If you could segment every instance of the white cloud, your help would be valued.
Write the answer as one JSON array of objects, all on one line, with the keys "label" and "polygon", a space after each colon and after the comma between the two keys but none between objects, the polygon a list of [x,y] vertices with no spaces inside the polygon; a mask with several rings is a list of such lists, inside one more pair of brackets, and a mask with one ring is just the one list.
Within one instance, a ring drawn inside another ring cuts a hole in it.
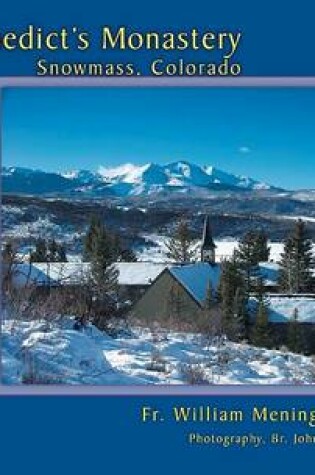
[{"label": "white cloud", "polygon": [[238,151],[241,153],[246,154],[251,152],[251,149],[249,147],[245,146],[241,146]]}]

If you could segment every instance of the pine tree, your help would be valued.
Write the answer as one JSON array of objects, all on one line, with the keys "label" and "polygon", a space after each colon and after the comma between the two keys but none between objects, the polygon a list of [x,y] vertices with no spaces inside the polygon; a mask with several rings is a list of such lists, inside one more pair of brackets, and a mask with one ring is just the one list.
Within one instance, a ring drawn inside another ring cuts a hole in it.
[{"label": "pine tree", "polygon": [[93,236],[90,248],[91,275],[98,293],[111,292],[115,290],[117,282],[117,275],[118,271],[113,266],[115,256],[111,248],[110,249],[111,241],[105,228],[101,227]]},{"label": "pine tree", "polygon": [[84,243],[83,256],[86,261],[91,261],[95,252],[95,242],[101,242],[102,250],[102,254],[104,259],[109,262],[113,262],[119,258],[120,252],[120,245],[119,240],[117,236],[109,232],[104,225],[99,217],[93,216],[91,220],[89,228],[86,235],[84,239]]},{"label": "pine tree", "polygon": [[120,256],[120,260],[123,262],[137,262],[137,257],[135,253],[132,249],[123,249],[121,252]]},{"label": "pine tree", "polygon": [[56,262],[57,260],[58,249],[58,245],[55,240],[56,239],[52,239],[49,243],[48,241],[47,249],[47,253],[48,261],[51,262]]},{"label": "pine tree", "polygon": [[222,315],[222,326],[223,330],[228,337],[235,340],[242,338],[246,335],[247,315],[247,298],[244,285],[244,280],[236,260],[232,260],[230,261],[224,261],[221,266],[221,274],[218,292]]},{"label": "pine tree", "polygon": [[45,240],[39,237],[36,241],[35,246],[35,250],[31,253],[30,257],[30,261],[33,262],[47,262],[49,261],[48,257],[48,253],[47,244]]},{"label": "pine tree", "polygon": [[167,316],[168,320],[166,323],[170,329],[176,329],[180,328],[184,325],[185,321],[184,322],[183,316],[185,305],[182,289],[177,282],[174,282],[171,287],[167,297],[167,303],[166,301],[167,309]]},{"label": "pine tree", "polygon": [[238,262],[244,278],[246,292],[248,297],[253,288],[257,283],[257,280],[259,276],[259,265],[258,265],[262,258],[266,258],[269,252],[265,247],[267,241],[265,236],[258,232],[249,231],[240,242],[237,250],[235,251],[234,256],[237,261]]},{"label": "pine tree", "polygon": [[261,300],[257,306],[257,310],[255,322],[252,334],[251,343],[257,346],[262,347],[266,347],[270,346],[270,331],[269,327],[268,308]]},{"label": "pine tree", "polygon": [[166,246],[168,250],[167,256],[177,262],[181,262],[185,263],[190,262],[193,260],[194,253],[191,249],[191,245],[193,241],[191,232],[186,221],[181,220],[170,239],[166,242]]},{"label": "pine tree", "polygon": [[305,226],[302,220],[299,219],[296,223],[292,232],[286,241],[284,247],[284,251],[281,256],[280,269],[280,275],[279,279],[282,290],[292,293],[299,293],[312,291],[313,281],[311,269],[313,264],[312,243],[308,238]]},{"label": "pine tree", "polygon": [[58,262],[66,262],[68,261],[65,248],[64,246],[60,244],[58,247],[58,252],[57,256]]},{"label": "pine tree", "polygon": [[238,287],[235,292],[233,306],[233,319],[232,330],[234,337],[235,341],[240,341],[247,337],[247,332],[248,318],[247,305],[247,301],[245,293],[243,287]]},{"label": "pine tree", "polygon": [[287,345],[290,351],[294,352],[295,353],[299,353],[303,351],[303,337],[300,324],[299,321],[299,316],[298,309],[294,308],[293,314],[293,318],[289,321],[288,325],[287,334]]},{"label": "pine tree", "polygon": [[207,285],[206,294],[204,305],[204,308],[208,310],[211,310],[216,302],[212,284],[210,279]]},{"label": "pine tree", "polygon": [[89,227],[83,241],[83,259],[86,261],[90,261],[93,251],[93,244],[97,237],[102,225],[100,218],[95,215],[93,215],[90,221]]},{"label": "pine tree", "polygon": [[46,244],[47,252],[47,261],[50,262],[67,262],[66,252],[64,247],[62,244],[58,244],[55,240],[56,239],[52,239],[52,240],[47,243],[49,244]]},{"label": "pine tree", "polygon": [[269,307],[270,303],[270,299],[267,295],[265,287],[264,280],[260,275],[259,277],[257,277],[254,289],[253,289],[255,297],[258,303],[258,304],[263,303],[265,307]]},{"label": "pine tree", "polygon": [[51,263],[56,262],[67,262],[67,258],[65,249],[63,245],[56,242],[55,239],[48,241],[42,238],[38,238],[35,244],[35,249],[30,255],[30,262],[47,262]]},{"label": "pine tree", "polygon": [[261,262],[265,262],[269,261],[270,255],[270,248],[268,245],[268,237],[266,233],[262,230],[258,230],[253,233],[254,234],[255,246],[256,247],[255,252],[257,263]]},{"label": "pine tree", "polygon": [[94,316],[93,323],[103,330],[106,326],[107,319],[112,317],[115,307],[115,302],[117,294],[118,276],[118,271],[113,264],[117,258],[117,250],[115,238],[108,231],[99,219],[93,218],[84,243],[84,258],[90,262],[90,278],[88,284],[94,304]]}]

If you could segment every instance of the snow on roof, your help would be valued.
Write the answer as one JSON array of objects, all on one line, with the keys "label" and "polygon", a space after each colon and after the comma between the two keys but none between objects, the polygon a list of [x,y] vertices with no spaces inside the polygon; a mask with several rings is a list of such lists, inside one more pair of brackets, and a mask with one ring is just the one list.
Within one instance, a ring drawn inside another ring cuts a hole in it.
[{"label": "snow on roof", "polygon": [[[15,265],[13,271],[13,277],[14,283],[18,288],[30,284],[38,286],[53,285],[77,285],[85,281],[88,275],[90,267],[90,263],[79,263],[75,262],[59,263],[43,263],[23,263]],[[119,272],[118,281],[118,285],[141,285],[146,286],[151,284],[154,279],[165,269],[166,265],[146,262],[134,262],[130,263],[124,262],[119,262],[114,265]]]},{"label": "snow on roof", "polygon": [[197,263],[195,264],[190,264],[179,266],[173,266],[169,268],[170,272],[199,303],[203,303],[205,300],[208,287],[210,281],[213,289],[216,289],[218,285],[220,274],[220,266],[216,265],[212,266],[207,263]]},{"label": "snow on roof", "polygon": [[298,311],[298,321],[306,323],[315,323],[315,298],[297,297],[291,298],[279,297],[271,298],[270,303],[270,316],[269,318],[271,322],[276,323],[286,322],[292,319],[295,307]]},{"label": "snow on roof", "polygon": [[150,285],[167,266],[164,264],[160,264],[149,262],[135,262],[131,263],[123,262],[119,262],[115,265],[119,272],[118,281],[120,285]]},{"label": "snow on roof", "polygon": [[267,286],[274,286],[278,285],[279,270],[280,268],[279,264],[271,262],[260,262],[259,264],[259,268],[260,274],[264,281],[264,285]]},{"label": "snow on roof", "polygon": [[[315,323],[315,298],[311,297],[278,297],[274,296],[269,298],[270,304],[268,309],[269,321],[273,323],[286,323],[293,318],[294,309],[298,309],[298,321],[305,323]],[[255,299],[251,297],[250,302],[250,306],[252,309],[255,304]]]},{"label": "snow on roof", "polygon": [[[213,289],[217,288],[221,270],[220,265],[212,266],[206,263],[200,263],[181,265],[173,265],[162,263],[138,261],[139,262],[116,262],[115,266],[119,272],[118,277],[118,284],[124,286],[148,286],[168,267],[173,274],[199,302],[204,300],[206,288],[210,279]],[[29,284],[34,284],[38,286],[51,285],[78,285],[83,282],[87,278],[90,267],[89,263],[76,262],[58,263],[46,263],[21,263],[14,265],[13,272],[13,276],[14,284],[19,287]],[[278,263],[262,262],[259,265],[261,274],[264,280],[265,286],[276,286],[278,281],[279,267]]]},{"label": "snow on roof", "polygon": [[89,264],[85,263],[76,263],[72,262],[62,263],[48,263],[22,263],[13,266],[13,281],[16,286],[21,287],[29,284],[32,285],[36,284],[37,286],[54,285],[74,285],[84,281],[89,269]]},{"label": "snow on roof", "polygon": [[[278,263],[272,262],[260,262],[259,265],[260,274],[264,281],[264,285],[268,287],[269,286],[277,286],[278,284],[279,278],[280,266]],[[315,278],[315,269],[311,269],[311,271]]]}]

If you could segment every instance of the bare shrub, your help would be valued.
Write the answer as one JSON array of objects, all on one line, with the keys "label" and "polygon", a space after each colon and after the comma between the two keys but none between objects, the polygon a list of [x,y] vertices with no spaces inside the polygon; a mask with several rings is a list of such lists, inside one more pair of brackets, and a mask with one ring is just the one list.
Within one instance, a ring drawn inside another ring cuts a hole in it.
[{"label": "bare shrub", "polygon": [[228,364],[231,360],[231,356],[228,351],[222,350],[218,352],[218,365],[220,366],[224,366]]},{"label": "bare shrub", "polygon": [[33,372],[27,372],[23,374],[21,380],[22,384],[29,385],[58,385],[63,383],[62,380],[54,375],[44,374],[37,373],[36,371],[31,371]]},{"label": "bare shrub", "polygon": [[200,364],[187,363],[181,365],[180,370],[183,378],[186,383],[190,385],[209,385],[210,383],[209,379],[207,377],[205,370]]},{"label": "bare shrub", "polygon": [[167,363],[164,357],[163,357],[158,349],[154,349],[151,354],[151,361],[146,365],[146,369],[149,371],[164,372],[166,372],[167,367]]},{"label": "bare shrub", "polygon": [[70,307],[67,297],[64,293],[49,289],[39,289],[33,285],[18,289],[14,289],[7,295],[5,309],[6,307],[6,317],[13,321],[33,321],[37,320],[54,321],[58,320],[69,313]]},{"label": "bare shrub", "polygon": [[109,318],[106,323],[105,330],[107,334],[113,338],[117,338],[122,337],[124,338],[129,337],[133,334],[132,333],[129,323],[127,319],[123,318],[113,317],[115,318]]}]

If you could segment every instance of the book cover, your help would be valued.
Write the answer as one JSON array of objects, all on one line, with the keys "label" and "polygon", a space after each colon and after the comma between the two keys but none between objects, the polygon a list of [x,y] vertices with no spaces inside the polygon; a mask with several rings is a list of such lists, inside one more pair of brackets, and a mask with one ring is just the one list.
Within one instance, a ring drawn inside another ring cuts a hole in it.
[{"label": "book cover", "polygon": [[247,6],[245,2],[143,5],[51,4],[5,5],[0,24],[1,162],[1,452],[12,473],[44,468],[80,472],[117,471],[165,470],[173,460],[178,471],[217,468],[226,473],[246,466],[250,471],[260,465],[275,473],[277,460],[287,472],[301,466],[314,451],[315,437],[315,283],[314,132],[315,76],[312,11],[306,1],[294,6],[268,3]]}]

